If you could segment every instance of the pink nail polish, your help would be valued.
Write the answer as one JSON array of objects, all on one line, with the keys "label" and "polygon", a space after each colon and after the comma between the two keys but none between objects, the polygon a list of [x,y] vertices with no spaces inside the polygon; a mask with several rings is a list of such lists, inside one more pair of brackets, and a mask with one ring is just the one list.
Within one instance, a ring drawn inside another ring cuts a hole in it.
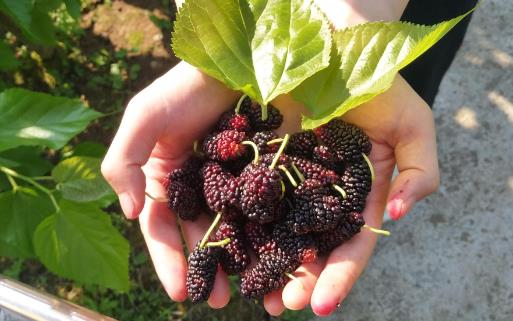
[{"label": "pink nail polish", "polygon": [[404,204],[403,200],[396,198],[388,202],[387,206],[387,210],[389,214],[389,215],[393,220],[397,220],[403,216],[404,208]]}]

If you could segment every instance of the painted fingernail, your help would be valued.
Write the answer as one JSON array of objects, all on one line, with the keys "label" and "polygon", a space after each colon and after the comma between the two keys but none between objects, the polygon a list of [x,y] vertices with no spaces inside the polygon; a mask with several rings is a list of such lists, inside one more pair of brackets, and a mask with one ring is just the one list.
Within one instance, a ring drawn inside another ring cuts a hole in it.
[{"label": "painted fingernail", "polygon": [[315,306],[311,308],[313,308],[313,312],[318,316],[323,317],[328,316],[333,312],[336,307],[336,304],[335,306],[332,304],[319,304]]},{"label": "painted fingernail", "polygon": [[133,219],[134,217],[134,212],[133,214],[134,209],[134,205],[133,201],[130,196],[126,193],[120,193],[119,198],[120,204],[123,211],[123,212],[128,219]]},{"label": "painted fingernail", "polygon": [[402,199],[400,199],[396,198],[389,201],[387,205],[387,210],[389,215],[393,220],[397,220],[401,218],[404,214],[404,203]]}]

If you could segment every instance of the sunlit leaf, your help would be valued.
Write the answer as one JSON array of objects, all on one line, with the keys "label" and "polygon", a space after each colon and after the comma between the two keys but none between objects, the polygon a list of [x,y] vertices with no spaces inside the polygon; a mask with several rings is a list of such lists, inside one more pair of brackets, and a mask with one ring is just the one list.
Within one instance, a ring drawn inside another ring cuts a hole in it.
[{"label": "sunlit leaf", "polygon": [[54,96],[16,88],[6,90],[0,94],[0,151],[23,145],[39,145],[58,149],[65,145],[72,137],[84,130],[91,120],[98,118],[101,114],[85,106],[80,100]]},{"label": "sunlit leaf", "polygon": [[49,270],[61,276],[88,284],[98,284],[106,287],[123,291],[127,291],[129,286],[128,265],[129,245],[127,241],[112,225],[109,215],[89,203],[79,203],[62,200],[59,203],[61,211],[48,217],[38,226],[33,239],[37,256]]}]

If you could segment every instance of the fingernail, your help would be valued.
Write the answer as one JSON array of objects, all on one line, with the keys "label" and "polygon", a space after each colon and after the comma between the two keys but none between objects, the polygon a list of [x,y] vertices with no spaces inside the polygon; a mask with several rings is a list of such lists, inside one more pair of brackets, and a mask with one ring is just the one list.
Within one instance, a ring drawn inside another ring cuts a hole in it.
[{"label": "fingernail", "polygon": [[400,199],[396,198],[389,201],[387,205],[387,210],[389,215],[393,220],[397,220],[401,218],[404,214],[404,203],[402,199]]},{"label": "fingernail", "polygon": [[312,307],[313,311],[317,316],[324,317],[328,316],[335,310],[337,306],[332,304],[322,304]]},{"label": "fingernail", "polygon": [[134,214],[133,212],[134,208],[134,204],[131,198],[128,194],[129,193],[123,193],[119,195],[119,199],[121,207],[123,211],[123,212],[128,219],[132,219],[134,218]]}]

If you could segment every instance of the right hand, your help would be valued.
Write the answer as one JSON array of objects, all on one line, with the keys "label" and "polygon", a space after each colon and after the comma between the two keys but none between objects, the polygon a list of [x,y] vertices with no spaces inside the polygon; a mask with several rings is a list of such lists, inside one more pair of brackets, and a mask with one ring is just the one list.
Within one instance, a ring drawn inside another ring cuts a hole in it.
[{"label": "right hand", "polygon": [[[174,214],[168,209],[167,204],[154,201],[145,197],[145,190],[155,196],[165,198],[166,194],[161,181],[172,170],[181,166],[182,162],[190,155],[194,141],[205,135],[221,114],[233,104],[239,94],[228,89],[216,80],[205,75],[186,63],[182,62],[140,92],[129,102],[118,130],[102,164],[102,173],[118,195],[122,209],[127,218],[134,219],[139,218],[140,226],[157,273],[168,295],[175,301],[184,301],[187,297],[185,282],[187,269],[187,264],[182,245],[181,229],[187,246],[191,249],[204,234],[211,222],[205,215],[193,222],[187,221],[179,222]],[[229,300],[229,286],[225,273],[218,271],[214,289],[208,302],[213,309],[223,307]]]}]

